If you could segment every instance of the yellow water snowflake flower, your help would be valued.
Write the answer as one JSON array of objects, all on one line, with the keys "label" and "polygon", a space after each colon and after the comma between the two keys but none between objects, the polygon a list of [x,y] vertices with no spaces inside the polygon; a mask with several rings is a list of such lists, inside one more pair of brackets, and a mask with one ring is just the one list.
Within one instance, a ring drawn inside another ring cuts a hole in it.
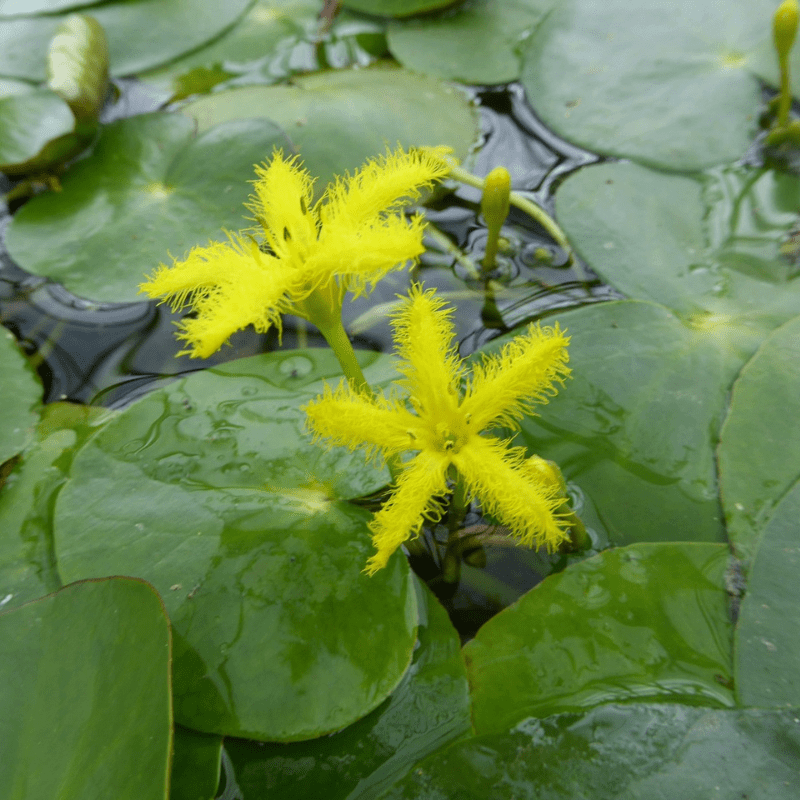
[{"label": "yellow water snowflake flower", "polygon": [[258,226],[228,235],[228,240],[194,248],[185,259],[170,266],[162,265],[138,288],[150,297],[170,301],[175,310],[189,305],[197,314],[181,323],[179,336],[188,343],[190,356],[209,357],[236,331],[250,325],[263,334],[271,325],[280,326],[281,314],[290,313],[309,319],[321,329],[339,323],[343,296],[349,290],[357,296],[370,290],[386,273],[417,258],[422,253],[423,219],[418,215],[407,218],[402,208],[420,196],[420,189],[447,175],[449,164],[438,150],[400,149],[369,161],[353,175],[334,179],[317,202],[313,203],[313,179],[295,157],[287,157],[277,150],[269,163],[256,167],[255,192],[246,205]]},{"label": "yellow water snowflake flower", "polygon": [[408,394],[407,401],[356,390],[344,382],[336,390],[326,387],[325,394],[305,406],[308,426],[316,438],[326,438],[331,445],[366,448],[371,455],[397,459],[410,450],[417,453],[402,463],[392,496],[369,524],[377,551],[365,567],[370,575],[385,566],[392,553],[405,541],[418,535],[425,520],[436,521],[442,514],[442,499],[449,491],[453,481],[462,481],[468,495],[478,500],[484,510],[512,531],[523,545],[554,547],[565,538],[568,524],[559,510],[564,499],[548,481],[540,480],[526,466],[526,450],[484,432],[496,426],[516,427],[520,419],[557,392],[555,386],[569,375],[567,347],[569,339],[559,328],[534,325],[473,367],[470,375],[455,348],[451,312],[433,292],[414,287],[393,321],[402,387]]}]

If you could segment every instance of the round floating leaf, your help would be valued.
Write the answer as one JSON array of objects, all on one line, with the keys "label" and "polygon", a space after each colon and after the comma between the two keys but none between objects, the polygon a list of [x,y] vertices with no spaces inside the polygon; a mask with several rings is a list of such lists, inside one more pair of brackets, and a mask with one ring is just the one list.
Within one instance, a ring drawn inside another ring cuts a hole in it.
[{"label": "round floating leaf", "polygon": [[37,431],[37,440],[24,451],[0,490],[0,610],[7,610],[61,588],[62,584],[56,569],[52,537],[52,511],[56,494],[63,484],[74,452],[95,430],[110,413],[104,409],[60,403],[45,405]]},{"label": "round floating leaf", "polygon": [[291,86],[253,86],[216,93],[187,104],[182,112],[196,119],[201,131],[226,120],[262,116],[270,118],[284,129],[302,156],[306,168],[319,179],[318,186],[324,186],[334,175],[357,169],[367,159],[396,146],[450,145],[459,159],[465,158],[478,134],[476,117],[465,96],[439,81],[391,67],[323,72],[296,79]]},{"label": "round floating leaf", "polygon": [[[592,151],[631,158],[670,169],[690,170],[741,159],[753,139],[761,100],[760,74],[771,46],[772,16],[777,4],[771,0],[735,0],[722,4],[712,0],[644,0],[633,5],[627,0],[571,0],[558,4],[536,30],[524,52],[521,79],[535,108],[547,125],[563,137]],[[795,96],[800,79],[800,49],[795,48],[793,57]],[[776,68],[769,64],[767,79],[772,79]]]},{"label": "round floating leaf", "polygon": [[[372,491],[385,481],[385,472],[366,465],[358,454],[325,451],[310,442],[300,406],[322,391],[319,375],[336,375],[335,360],[328,350],[255,357],[194,374],[149,395],[117,416],[74,457],[69,481],[58,497],[54,521],[58,571],[64,579],[124,573],[148,579],[162,595],[173,625],[175,714],[180,723],[197,730],[276,741],[290,741],[319,736],[345,727],[374,709],[395,689],[409,664],[416,639],[417,605],[406,559],[399,553],[372,579],[361,572],[373,550],[367,525],[370,513],[341,499],[354,490]],[[390,360],[383,356],[367,376],[386,377]]]},{"label": "round floating leaf", "polygon": [[41,88],[0,98],[0,171],[12,176],[22,175],[39,170],[44,170],[68,157],[79,145],[79,139],[74,135],[75,119],[67,103],[49,89]]},{"label": "round floating leaf", "polygon": [[2,377],[0,384],[0,405],[3,410],[3,423],[0,427],[0,465],[22,451],[31,440],[41,404],[42,388],[31,366],[21,352],[12,334],[4,329],[0,329],[0,370]]},{"label": "round floating leaf", "polygon": [[370,798],[404,774],[416,761],[470,730],[469,695],[458,635],[444,610],[425,586],[418,583],[420,605],[419,643],[411,667],[401,683],[384,705],[339,733],[322,739],[291,744],[267,745],[231,739],[226,740],[225,747],[233,763],[237,783],[245,797],[266,797],[271,793],[287,800],[323,797],[327,800]]},{"label": "round floating leaf", "polygon": [[736,635],[736,688],[739,701],[742,705],[766,707],[800,707],[800,686],[797,681],[800,670],[800,618],[797,613],[800,601],[800,483],[796,483],[776,507],[773,515],[764,528],[748,582],[747,593],[742,604]]},{"label": "round floating leaf", "polygon": [[674,309],[699,328],[708,330],[749,356],[768,331],[800,312],[800,266],[793,242],[800,233],[800,177],[744,167],[731,167],[694,177],[669,176],[634,164],[604,164],[582,169],[564,181],[557,195],[557,214],[575,248],[603,278],[629,297],[653,300]]},{"label": "round floating leaf", "polygon": [[77,9],[94,4],[96,0],[0,0],[0,17],[13,16],[30,16],[38,14],[50,14],[62,11]]},{"label": "round floating leaf", "polygon": [[72,292],[100,301],[124,301],[141,299],[137,287],[158,264],[185,254],[192,246],[225,237],[224,229],[241,229],[247,213],[243,205],[252,190],[253,165],[268,158],[275,144],[286,144],[283,135],[267,120],[239,120],[196,135],[190,120],[172,113],[135,116],[106,126],[90,156],[76,163],[62,179],[62,191],[36,197],[19,210],[9,225],[6,242],[10,255],[26,270],[62,281]]},{"label": "round floating leaf", "polygon": [[[110,59],[110,71],[113,76],[129,75],[161,65],[208,42],[236,21],[250,4],[250,0],[230,0],[222,4],[214,0],[114,0],[91,7],[90,14],[104,29],[107,36]],[[49,14],[44,16],[15,19],[0,19],[0,40],[7,44],[0,52],[0,75],[40,82],[46,80],[46,54],[50,40],[64,19],[65,14]]]},{"label": "round floating leaf", "polygon": [[552,8],[556,0],[486,0],[482,2],[468,2],[455,9],[449,9],[440,15],[394,22],[389,25],[387,33],[389,47],[394,57],[407,68],[444,78],[470,83],[493,84],[511,82],[519,77],[521,65],[519,51],[520,44]]},{"label": "round floating leaf", "polygon": [[170,626],[158,595],[143,581],[124,578],[76,583],[50,596],[0,616],[0,683],[0,776],[6,797],[35,800],[54,798],[105,797],[126,800],[167,797],[172,730],[170,695]]},{"label": "round floating leaf", "polygon": [[250,83],[278,82],[295,73],[314,71],[326,65],[326,61],[338,69],[354,62],[364,67],[364,59],[373,60],[364,49],[359,49],[359,41],[368,42],[371,37],[383,37],[383,25],[380,21],[358,18],[344,10],[337,13],[329,29],[320,36],[320,0],[257,0],[237,23],[211,43],[156,70],[140,76],[143,81],[160,89],[177,99],[208,92],[213,86],[241,75]]},{"label": "round floating leaf", "polygon": [[743,369],[733,388],[728,415],[721,430],[719,452],[720,487],[729,535],[736,553],[747,565],[755,555],[761,531],[777,503],[800,477],[800,431],[796,423],[800,415],[800,316],[775,331]]},{"label": "round floating leaf", "polygon": [[500,733],[527,717],[577,710],[611,701],[644,697],[717,705],[733,705],[733,696],[724,684],[730,681],[732,627],[728,613],[724,579],[728,553],[724,545],[682,543],[678,544],[640,544],[604,552],[550,576],[515,603],[491,619],[464,648],[472,694],[474,727],[478,733]]},{"label": "round floating leaf", "polygon": [[519,440],[532,451],[559,464],[567,480],[575,483],[591,499],[612,543],[623,544],[639,541],[725,541],[725,533],[720,514],[714,451],[729,389],[745,358],[717,331],[693,327],[661,306],[624,300],[556,314],[553,319],[569,332],[571,377],[537,416],[524,419]]},{"label": "round floating leaf", "polygon": [[600,800],[680,800],[711,797],[780,800],[797,797],[795,788],[800,767],[800,730],[795,713],[757,710],[713,710],[674,704],[637,704],[601,706],[583,715],[567,714],[526,722],[513,731],[473,738],[453,745],[418,765],[396,788],[379,796],[387,800],[448,800],[455,797],[464,800],[564,800],[568,798]]},{"label": "round floating leaf", "polygon": [[[402,17],[429,12],[454,4],[454,0],[343,0],[342,5],[346,8],[361,12],[379,16]],[[456,4],[460,0],[455,0]]]}]

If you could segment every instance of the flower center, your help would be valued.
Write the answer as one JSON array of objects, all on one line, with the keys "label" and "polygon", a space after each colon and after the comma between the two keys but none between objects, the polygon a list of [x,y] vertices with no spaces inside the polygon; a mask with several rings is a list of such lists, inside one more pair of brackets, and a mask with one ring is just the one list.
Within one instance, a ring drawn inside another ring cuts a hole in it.
[{"label": "flower center", "polygon": [[454,420],[449,423],[440,422],[436,424],[434,436],[434,447],[441,452],[450,453],[458,453],[465,444],[469,436],[468,420]]}]

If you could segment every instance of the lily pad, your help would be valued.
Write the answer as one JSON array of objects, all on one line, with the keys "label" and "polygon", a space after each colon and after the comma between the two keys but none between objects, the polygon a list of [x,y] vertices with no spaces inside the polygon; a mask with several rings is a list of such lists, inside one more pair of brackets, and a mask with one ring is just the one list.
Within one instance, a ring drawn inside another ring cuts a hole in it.
[{"label": "lily pad", "polygon": [[800,768],[800,726],[795,713],[758,710],[715,710],[675,704],[637,704],[600,706],[583,715],[566,714],[525,722],[512,731],[468,739],[453,745],[418,765],[397,787],[379,796],[385,800],[448,800],[456,797],[462,800],[561,800],[568,798],[591,798],[595,800],[680,800],[709,797],[784,800],[797,797],[796,777]]},{"label": "lily pad", "polygon": [[330,71],[298,78],[291,85],[246,87],[216,93],[187,104],[181,111],[197,120],[200,132],[227,120],[264,116],[281,126],[303,158],[305,166],[318,180],[318,186],[324,186],[334,175],[355,170],[367,159],[396,146],[449,145],[458,159],[465,158],[478,135],[477,118],[466,96],[437,80],[392,67],[383,66],[357,70]]},{"label": "lily pad", "polygon": [[127,301],[141,299],[137,286],[154,267],[169,260],[169,254],[179,257],[195,245],[226,237],[223,229],[241,229],[247,213],[243,205],[252,190],[253,165],[268,158],[275,144],[286,144],[282,133],[265,119],[232,122],[196,136],[191,121],[177,114],[148,114],[107,125],[90,155],[74,165],[62,179],[62,192],[36,196],[15,214],[8,228],[6,242],[10,255],[26,270],[62,281],[71,291],[98,301]]},{"label": "lily pad", "polygon": [[40,14],[50,14],[62,11],[72,10],[95,4],[95,0],[0,0],[0,17],[17,16],[30,16]]},{"label": "lily pad", "polygon": [[358,17],[346,11],[339,11],[323,37],[320,32],[320,0],[257,0],[233,27],[209,44],[162,67],[138,76],[146,83],[168,93],[174,100],[198,93],[205,93],[218,84],[243,75],[251,83],[277,82],[299,72],[314,71],[326,65],[326,60],[337,69],[352,63],[364,66],[375,58],[359,47],[359,41],[369,41],[375,37],[383,38],[383,22]]},{"label": "lily pad", "polygon": [[718,338],[720,343],[749,357],[769,331],[800,312],[800,260],[790,252],[793,238],[800,234],[800,177],[745,167],[730,167],[691,177],[665,175],[634,164],[604,164],[582,169],[566,180],[557,195],[557,214],[574,247],[604,279],[631,298],[655,300],[676,311],[691,324]]},{"label": "lily pad", "polygon": [[323,797],[327,800],[370,798],[402,776],[419,759],[470,731],[469,695],[458,635],[444,610],[426,587],[418,582],[420,615],[419,643],[410,669],[389,699],[373,712],[337,734],[308,742],[274,745],[227,739],[225,745],[233,765],[238,786],[246,799],[278,795],[287,800]]},{"label": "lily pad", "polygon": [[0,404],[3,409],[3,423],[0,427],[0,465],[22,451],[33,438],[34,427],[41,407],[42,388],[33,369],[20,350],[13,335],[5,329],[0,329],[0,370],[2,374],[0,385]]},{"label": "lily pad", "polygon": [[53,164],[63,160],[80,145],[78,139],[74,134],[75,119],[67,103],[49,89],[43,88],[0,98],[0,172],[15,176],[46,169]]},{"label": "lily pad", "polygon": [[56,494],[64,483],[73,454],[111,413],[104,409],[53,402],[44,407],[41,420],[36,430],[36,440],[26,448],[0,490],[0,610],[6,611],[61,588],[62,583],[56,567],[52,535],[52,512]]},{"label": "lily pad", "polygon": [[15,800],[48,800],[52,798],[109,797],[125,800],[167,797],[172,728],[170,697],[170,626],[158,595],[143,581],[125,578],[75,583],[50,596],[0,616],[0,680],[4,689],[0,696],[0,776],[6,797]]},{"label": "lily pad", "polygon": [[800,483],[796,483],[780,502],[764,529],[748,581],[747,594],[743,601],[736,634],[736,686],[739,702],[746,706],[800,708],[800,685],[797,678],[800,673],[800,620],[797,613],[800,601]]},{"label": "lily pad", "polygon": [[[236,21],[250,5],[250,0],[234,0],[221,4],[214,0],[114,0],[92,7],[90,12],[107,34],[110,59],[110,73],[114,76],[131,75],[163,64],[208,42]],[[65,13],[21,18],[0,19],[0,40],[7,44],[0,52],[0,75],[40,82],[46,81],[46,54],[50,40],[64,19]]]},{"label": "lily pad", "polygon": [[[386,569],[371,578],[361,572],[372,550],[367,524],[371,513],[345,501],[351,491],[372,491],[386,480],[384,472],[366,464],[357,454],[325,453],[304,431],[304,416],[299,407],[323,389],[318,376],[337,374],[332,353],[322,349],[246,359],[186,377],[130,406],[91,439],[74,458],[69,481],[58,496],[54,520],[58,570],[64,580],[124,573],[149,580],[163,597],[173,626],[175,715],[178,722],[199,731],[274,741],[296,741],[340,730],[374,709],[395,689],[409,665],[416,640],[417,602],[406,559],[399,552]],[[391,375],[391,359],[381,357],[367,375]]]},{"label": "lily pad", "polygon": [[603,552],[548,578],[484,625],[464,649],[472,694],[474,727],[477,733],[499,733],[529,717],[577,710],[609,702],[642,698],[724,706],[733,706],[733,694],[726,686],[732,674],[731,647],[733,628],[728,613],[724,579],[728,556],[725,545],[687,544],[641,544]]},{"label": "lily pad", "polygon": [[623,300],[560,313],[552,316],[571,336],[569,351],[572,376],[537,416],[523,420],[519,441],[532,451],[559,464],[567,480],[575,483],[591,500],[612,544],[625,544],[640,541],[725,541],[716,475],[715,448],[730,386],[746,358],[715,332],[691,325],[660,305]]},{"label": "lily pad", "polygon": [[404,17],[433,11],[453,4],[455,0],[343,0],[343,7],[364,13],[380,16]]},{"label": "lily pad", "polygon": [[387,29],[387,38],[391,54],[407,68],[444,78],[468,83],[489,84],[507,83],[519,78],[521,67],[520,47],[522,43],[549,12],[558,0],[485,0],[481,2],[465,2],[455,9],[448,8],[442,14],[392,22]]},{"label": "lily pad", "polygon": [[[567,0],[555,6],[534,33],[524,51],[521,79],[538,114],[557,134],[592,151],[634,159],[663,168],[689,171],[742,158],[756,134],[761,98],[760,77],[774,84],[774,54],[770,59],[772,18],[777,4],[771,0],[735,0],[721,4],[712,0],[644,0],[633,5],[627,0]],[[800,49],[795,48],[792,59],[795,97],[800,85]]]},{"label": "lily pad", "polygon": [[775,331],[742,370],[733,387],[728,415],[722,428],[719,450],[720,487],[730,538],[735,552],[748,566],[755,555],[763,528],[779,501],[800,478],[800,434],[796,422],[800,413],[800,376],[797,371],[800,360],[800,316]]}]

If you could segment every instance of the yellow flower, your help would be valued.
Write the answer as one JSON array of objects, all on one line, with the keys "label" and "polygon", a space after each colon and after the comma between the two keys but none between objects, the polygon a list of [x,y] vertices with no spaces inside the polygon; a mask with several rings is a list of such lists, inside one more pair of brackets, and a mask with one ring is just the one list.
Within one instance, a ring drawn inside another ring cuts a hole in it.
[{"label": "yellow flower", "polygon": [[138,288],[150,297],[170,300],[174,309],[190,305],[197,315],[180,323],[180,336],[191,346],[187,352],[196,357],[209,357],[236,331],[252,324],[259,333],[281,324],[281,314],[290,313],[309,319],[321,328],[340,324],[341,302],[348,289],[357,296],[370,290],[387,272],[421,255],[424,220],[419,215],[407,219],[402,212],[403,206],[419,197],[420,190],[450,172],[442,149],[404,151],[399,148],[376,160],[370,160],[352,176],[334,179],[317,203],[313,202],[313,178],[299,165],[297,157],[286,158],[277,150],[269,164],[256,167],[255,192],[247,205],[259,227],[228,235],[228,240],[194,248],[183,261],[177,261],[170,267],[163,264]]},{"label": "yellow flower", "polygon": [[386,565],[391,554],[406,540],[417,536],[425,519],[436,521],[442,514],[442,498],[449,492],[448,478],[462,481],[469,495],[479,501],[484,511],[509,528],[524,545],[554,547],[566,537],[567,522],[559,512],[563,499],[557,488],[526,467],[526,450],[483,432],[496,426],[516,427],[519,419],[532,412],[533,403],[545,403],[569,374],[567,347],[569,340],[557,325],[548,329],[536,324],[473,367],[471,376],[456,351],[450,314],[433,292],[415,286],[393,321],[402,387],[408,392],[408,402],[355,390],[344,382],[335,391],[326,386],[325,394],[305,406],[309,428],[317,438],[326,438],[333,446],[366,447],[370,455],[394,458],[408,451],[418,451],[402,464],[393,494],[370,524],[376,551],[365,568],[369,575]]}]

